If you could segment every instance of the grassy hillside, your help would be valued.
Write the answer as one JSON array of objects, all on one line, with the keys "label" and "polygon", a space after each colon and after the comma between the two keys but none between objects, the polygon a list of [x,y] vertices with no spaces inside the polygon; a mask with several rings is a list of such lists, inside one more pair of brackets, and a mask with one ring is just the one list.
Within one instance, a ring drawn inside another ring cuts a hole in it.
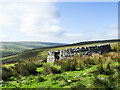
[{"label": "grassy hillside", "polygon": [[39,48],[26,51],[22,52],[22,53],[10,56],[2,58],[2,62],[5,63],[14,63],[20,60],[23,60],[28,59],[34,57],[39,57],[43,56],[46,57],[47,56],[47,52],[51,50],[52,51],[63,49],[68,48],[73,48],[83,46],[97,45],[101,44],[105,43],[104,44],[108,42],[109,43],[114,44],[115,42],[119,42],[119,40],[107,40],[103,41],[95,41],[89,42],[91,41],[87,42],[83,42],[74,44],[64,45],[57,46],[47,47]]},{"label": "grassy hillside", "polygon": [[117,40],[116,42],[111,42],[110,44],[112,48],[112,52],[100,54],[94,54],[91,56],[81,56],[81,54],[75,56],[71,58],[67,58],[63,60],[59,60],[54,63],[46,63],[47,51],[52,50],[56,50],[68,48],[72,48],[80,46],[85,46],[101,44],[103,43],[97,43],[82,45],[64,46],[38,49],[31,50],[24,52],[20,54],[15,55],[8,57],[2,59],[4,59],[3,61],[11,63],[11,61],[17,60],[15,61],[16,63],[9,64],[5,64],[2,66],[3,76],[3,80],[1,83],[3,89],[10,88],[72,88],[70,89],[77,88],[81,89],[86,88],[90,88],[113,89],[118,90],[120,86],[119,72],[120,70],[120,56],[119,58],[120,53],[120,49],[119,44],[120,44]]},{"label": "grassy hillside", "polygon": [[15,54],[28,50],[36,48],[48,47],[52,46],[63,45],[62,43],[55,43],[41,42],[1,42],[0,44],[2,44],[2,48],[0,48],[0,52],[2,52],[2,57],[10,56],[14,54]]}]

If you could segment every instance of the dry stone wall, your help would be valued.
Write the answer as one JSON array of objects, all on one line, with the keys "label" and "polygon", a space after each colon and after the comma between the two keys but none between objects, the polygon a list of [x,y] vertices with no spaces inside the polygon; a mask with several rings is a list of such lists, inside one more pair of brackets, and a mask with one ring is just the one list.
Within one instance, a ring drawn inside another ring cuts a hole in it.
[{"label": "dry stone wall", "polygon": [[81,53],[83,55],[89,55],[89,56],[93,54],[91,53],[97,53],[102,54],[104,52],[110,52],[111,51],[111,47],[110,44],[103,44],[99,45],[91,46],[83,47],[71,48],[57,51],[48,51],[47,63],[48,62],[55,62],[53,61],[63,59],[68,57],[72,57],[79,53]]}]

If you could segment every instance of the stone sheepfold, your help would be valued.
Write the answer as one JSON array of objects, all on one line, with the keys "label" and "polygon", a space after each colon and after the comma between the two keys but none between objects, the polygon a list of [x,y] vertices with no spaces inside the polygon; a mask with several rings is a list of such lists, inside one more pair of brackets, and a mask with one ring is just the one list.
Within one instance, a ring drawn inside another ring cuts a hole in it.
[{"label": "stone sheepfold", "polygon": [[102,44],[100,45],[91,46],[83,47],[71,48],[62,50],[54,51],[48,51],[47,62],[54,62],[56,60],[60,60],[68,57],[72,57],[76,55],[77,54],[81,53],[83,55],[87,55],[91,56],[93,53],[97,53],[102,54],[104,52],[110,52],[111,51],[111,47],[110,44]]}]

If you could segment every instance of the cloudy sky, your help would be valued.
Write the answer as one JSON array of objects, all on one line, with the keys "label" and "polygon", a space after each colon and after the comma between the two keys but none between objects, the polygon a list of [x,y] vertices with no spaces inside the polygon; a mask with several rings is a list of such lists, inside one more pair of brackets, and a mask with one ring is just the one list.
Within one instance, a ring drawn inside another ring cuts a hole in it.
[{"label": "cloudy sky", "polygon": [[54,42],[58,42],[71,43],[83,41],[95,40],[114,39],[118,38],[118,3],[116,2],[18,2],[0,2],[0,41],[35,41]]}]

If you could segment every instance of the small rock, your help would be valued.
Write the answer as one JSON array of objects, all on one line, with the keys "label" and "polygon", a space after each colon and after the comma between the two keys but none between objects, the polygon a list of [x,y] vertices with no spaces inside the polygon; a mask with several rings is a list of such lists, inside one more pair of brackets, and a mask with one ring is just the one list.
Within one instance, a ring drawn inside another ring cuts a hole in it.
[{"label": "small rock", "polygon": [[26,82],[26,80],[23,80],[23,82]]},{"label": "small rock", "polygon": [[71,80],[67,80],[67,82],[71,82]]}]

